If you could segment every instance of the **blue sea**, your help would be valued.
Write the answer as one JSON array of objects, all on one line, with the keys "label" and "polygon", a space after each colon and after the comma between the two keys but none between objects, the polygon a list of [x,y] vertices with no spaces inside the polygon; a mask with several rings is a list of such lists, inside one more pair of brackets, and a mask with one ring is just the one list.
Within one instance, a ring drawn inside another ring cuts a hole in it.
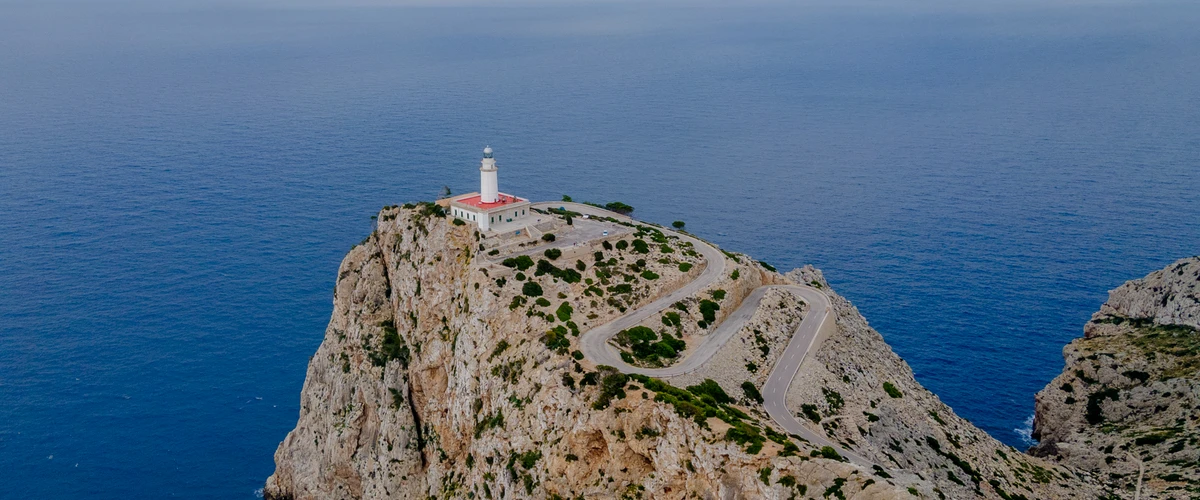
[{"label": "blue sea", "polygon": [[502,190],[534,198],[627,202],[645,221],[676,221],[725,248],[752,254],[783,270],[812,263],[865,314],[922,382],[959,413],[1009,445],[1025,448],[1034,394],[1062,369],[1061,351],[1115,286],[1200,251],[1200,6],[1190,1],[836,2],[780,3],[546,3],[436,7],[372,3],[0,1],[0,498],[253,498],[273,468],[273,450],[295,424],[307,362],[324,336],[339,259],[371,230],[370,217],[382,206],[477,189],[480,149],[495,147]]}]

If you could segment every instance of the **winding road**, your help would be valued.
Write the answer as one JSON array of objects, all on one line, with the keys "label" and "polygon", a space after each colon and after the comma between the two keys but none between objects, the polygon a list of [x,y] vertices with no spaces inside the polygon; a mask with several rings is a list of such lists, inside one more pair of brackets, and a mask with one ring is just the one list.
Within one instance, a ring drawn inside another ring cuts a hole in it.
[{"label": "winding road", "polygon": [[[580,338],[581,350],[586,358],[599,365],[609,365],[623,372],[656,377],[671,377],[689,373],[703,366],[753,316],[766,293],[772,289],[784,289],[798,295],[809,305],[809,309],[761,389],[767,414],[783,429],[818,446],[831,446],[853,463],[867,467],[874,466],[873,462],[846,450],[803,424],[787,409],[786,400],[788,390],[804,359],[836,328],[830,316],[831,306],[827,296],[817,289],[802,285],[767,285],[754,289],[733,313],[726,317],[713,333],[704,337],[685,359],[676,365],[655,369],[635,367],[623,362],[617,350],[607,341],[621,331],[637,325],[652,315],[657,315],[676,302],[694,295],[725,275],[726,261],[720,250],[694,237],[659,227],[664,233],[693,244],[694,249],[706,258],[706,265],[699,277],[649,304],[583,333]],[[637,223],[631,218],[593,206],[569,202],[540,202],[531,205],[537,209],[562,208],[579,213]]]}]

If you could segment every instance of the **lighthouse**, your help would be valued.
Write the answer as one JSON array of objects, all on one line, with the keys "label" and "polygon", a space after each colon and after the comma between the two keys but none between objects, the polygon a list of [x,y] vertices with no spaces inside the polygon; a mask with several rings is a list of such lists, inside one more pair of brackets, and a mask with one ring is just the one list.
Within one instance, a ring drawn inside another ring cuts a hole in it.
[{"label": "lighthouse", "polygon": [[485,203],[493,203],[497,202],[498,196],[498,179],[496,163],[493,154],[493,150],[489,146],[484,148],[483,153],[480,170],[481,176],[481,200]]},{"label": "lighthouse", "polygon": [[[498,171],[491,147],[484,147],[480,169],[480,191],[458,196],[448,199],[451,215],[456,218],[476,224],[481,231],[511,232],[517,232],[524,228],[530,213],[530,202],[526,199],[498,191]],[[438,203],[444,203],[448,200],[442,200]]]}]

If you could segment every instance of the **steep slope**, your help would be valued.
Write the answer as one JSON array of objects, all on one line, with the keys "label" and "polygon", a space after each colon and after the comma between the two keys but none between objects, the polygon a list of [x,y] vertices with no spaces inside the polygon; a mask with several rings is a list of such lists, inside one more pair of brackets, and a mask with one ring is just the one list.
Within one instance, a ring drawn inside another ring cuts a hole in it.
[{"label": "steep slope", "polygon": [[[473,228],[451,224],[435,206],[384,209],[377,232],[349,253],[339,271],[332,318],[324,340],[310,364],[303,392],[300,419],[276,452],[277,468],[264,489],[266,498],[597,498],[792,498],[815,493],[830,497],[897,498],[910,496],[906,488],[815,450],[786,436],[768,433],[769,424],[701,391],[691,392],[650,380],[634,380],[575,359],[571,323],[586,321],[597,324],[621,313],[585,295],[589,283],[548,273],[516,281],[515,270],[490,263]],[[636,307],[658,294],[651,283],[624,296],[620,307]],[[553,298],[552,306],[539,306],[524,292],[530,282],[539,283],[542,298]],[[557,315],[563,301],[576,305],[565,321]],[[585,266],[581,279],[600,279],[595,266]],[[632,258],[596,247],[608,258]]]},{"label": "steep slope", "polygon": [[[323,342],[308,367],[299,420],[275,454],[277,468],[263,489],[266,498],[993,498],[1099,498],[1106,492],[1086,473],[1008,449],[955,414],[913,379],[912,372],[848,301],[832,292],[818,270],[808,267],[783,276],[758,266],[749,257],[725,253],[723,280],[645,322],[628,355],[655,354],[645,362],[670,364],[678,349],[665,349],[669,332],[690,343],[710,333],[714,322],[699,312],[699,301],[714,300],[718,319],[734,310],[751,289],[766,284],[810,284],[828,293],[837,330],[806,359],[788,392],[789,408],[832,441],[877,465],[848,463],[835,451],[786,434],[767,416],[756,393],[810,306],[786,290],[770,290],[746,324],[700,369],[665,381],[625,375],[591,362],[579,351],[579,334],[642,307],[693,279],[706,263],[685,244],[643,224],[610,220],[622,228],[614,237],[536,257],[545,245],[541,241],[488,238],[447,218],[435,204],[383,209],[377,230],[348,254],[339,271],[332,317]],[[552,230],[569,232],[577,229],[562,223]]]},{"label": "steep slope", "polygon": [[1143,498],[1200,498],[1200,321],[1200,258],[1194,257],[1174,263],[1139,280],[1130,281],[1110,292],[1109,299],[1084,327],[1085,336],[1070,343],[1063,351],[1066,362],[1064,372],[1037,394],[1034,435],[1040,442],[1033,453],[1093,471],[1124,491],[1123,497],[1134,498],[1141,473]]}]

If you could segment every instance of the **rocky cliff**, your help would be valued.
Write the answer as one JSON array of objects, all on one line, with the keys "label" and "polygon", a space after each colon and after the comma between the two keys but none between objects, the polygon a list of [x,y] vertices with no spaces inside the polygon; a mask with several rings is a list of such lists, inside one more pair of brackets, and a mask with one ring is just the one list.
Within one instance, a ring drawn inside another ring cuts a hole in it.
[{"label": "rocky cliff", "polygon": [[[712,326],[698,306],[703,301],[717,303],[719,314],[735,309],[748,290],[765,283],[808,283],[829,293],[838,330],[803,364],[788,395],[788,406],[836,445],[866,458],[867,463],[849,463],[833,449],[784,433],[767,417],[756,394],[799,321],[807,314],[807,305],[785,291],[770,291],[751,320],[701,370],[667,380],[630,377],[591,363],[578,352],[578,334],[662,296],[705,265],[687,247],[643,224],[626,224],[612,239],[541,256],[541,241],[494,240],[447,218],[435,204],[385,208],[372,235],[350,251],[339,269],[332,316],[324,340],[308,367],[298,423],[276,450],[276,471],[268,480],[263,495],[273,499],[346,498],[986,498],[1099,498],[1109,494],[1101,481],[1067,461],[1056,463],[1008,448],[965,421],[915,381],[910,370],[848,301],[832,292],[818,270],[807,268],[780,276],[744,256],[729,254],[720,294],[710,289],[661,319],[660,332],[683,332],[678,340],[704,335]],[[655,343],[652,350],[666,359],[685,349],[663,349]],[[554,231],[569,233],[576,229],[560,224]]]},{"label": "rocky cliff", "polygon": [[1084,327],[1085,336],[1070,343],[1063,352],[1067,364],[1063,372],[1037,395],[1033,436],[1041,441],[1031,452],[1088,470],[1119,488],[1123,497],[1133,498],[1141,487],[1142,498],[1200,499],[1200,319],[1200,258],[1194,257],[1177,262],[1142,279],[1131,281],[1110,292],[1109,299]]}]

